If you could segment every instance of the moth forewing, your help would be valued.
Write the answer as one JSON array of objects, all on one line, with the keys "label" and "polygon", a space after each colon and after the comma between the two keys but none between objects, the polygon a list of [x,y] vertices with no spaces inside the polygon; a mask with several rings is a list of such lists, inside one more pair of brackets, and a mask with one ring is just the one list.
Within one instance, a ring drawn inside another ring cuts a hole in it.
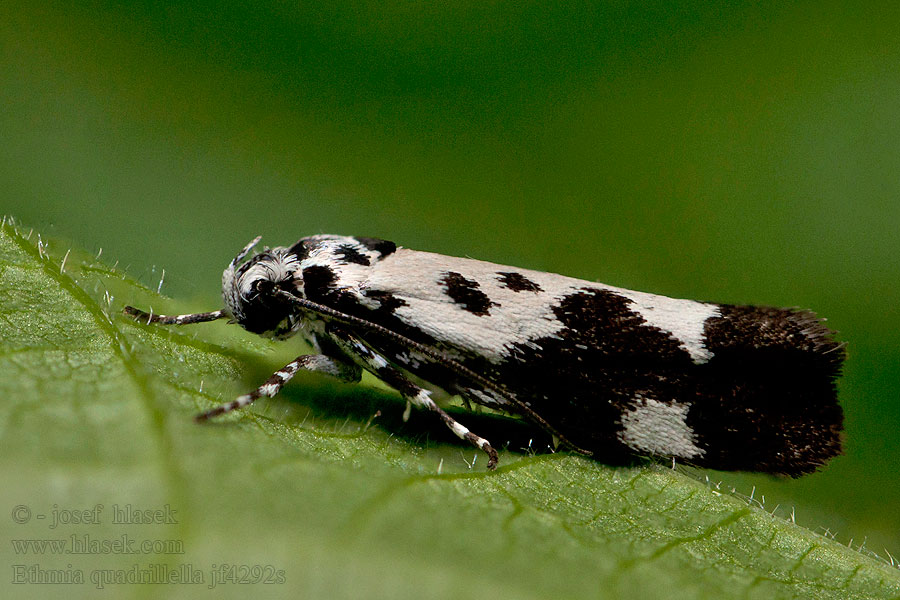
[{"label": "moth forewing", "polygon": [[[455,434],[489,453],[489,468],[498,458],[490,443],[451,418],[414,379],[468,400],[523,417],[577,450],[608,461],[635,454],[661,455],[712,468],[798,475],[814,470],[839,453],[842,416],[834,385],[844,358],[843,346],[811,311],[726,305],[674,299],[541,272],[401,248],[383,239],[320,235],[248,256],[258,239],[245,247],[223,272],[223,311],[147,319],[162,324],[182,324],[229,316],[251,332],[281,338],[300,332],[323,354],[297,358],[254,391],[201,416],[205,418],[248,405],[260,396],[273,396],[298,369],[314,370],[347,380],[358,380],[359,369],[367,369],[400,392],[409,403],[435,413]],[[128,307],[125,312],[139,320],[149,315]]]}]

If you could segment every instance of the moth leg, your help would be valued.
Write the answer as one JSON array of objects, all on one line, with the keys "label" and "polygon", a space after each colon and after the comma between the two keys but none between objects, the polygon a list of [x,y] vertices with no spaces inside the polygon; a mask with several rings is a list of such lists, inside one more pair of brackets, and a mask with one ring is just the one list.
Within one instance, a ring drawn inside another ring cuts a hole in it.
[{"label": "moth leg", "polygon": [[361,368],[354,364],[341,361],[325,355],[301,355],[274,373],[258,388],[231,401],[196,416],[194,421],[201,422],[206,421],[213,417],[233,411],[247,406],[262,396],[274,397],[289,380],[301,369],[329,375],[343,381],[354,383],[361,380]]},{"label": "moth leg", "polygon": [[[359,360],[381,380],[398,391],[407,401],[407,407],[414,405],[428,410],[438,415],[441,419],[456,436],[466,441],[485,452],[488,456],[487,469],[495,470],[499,459],[496,451],[487,440],[473,433],[438,406],[431,397],[431,392],[414,383],[398,369],[390,365],[385,358],[368,347],[362,341],[347,333],[342,332],[338,337],[340,345]],[[409,409],[404,411],[405,418]]]},{"label": "moth leg", "polygon": [[155,323],[168,325],[170,324],[179,325],[211,321],[223,318],[227,316],[224,310],[218,310],[209,312],[177,315],[155,315],[130,306],[125,306],[123,313],[135,320],[146,324]]},{"label": "moth leg", "polygon": [[491,471],[495,469],[499,459],[496,451],[487,440],[473,433],[436,404],[431,397],[431,392],[417,385],[404,376],[399,370],[389,366],[378,368],[377,376],[387,384],[397,390],[406,398],[408,403],[428,410],[437,414],[456,436],[466,441],[485,452],[488,456],[487,468]]}]

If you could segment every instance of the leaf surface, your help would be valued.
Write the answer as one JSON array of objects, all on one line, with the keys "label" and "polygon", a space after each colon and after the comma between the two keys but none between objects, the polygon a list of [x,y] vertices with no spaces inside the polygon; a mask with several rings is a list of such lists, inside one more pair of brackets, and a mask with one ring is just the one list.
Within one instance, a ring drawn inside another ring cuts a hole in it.
[{"label": "leaf surface", "polygon": [[[506,440],[499,471],[487,474],[479,456],[422,413],[403,424],[401,399],[369,378],[361,386],[337,385],[315,375],[300,375],[276,398],[204,426],[193,424],[192,415],[252,388],[303,348],[293,342],[269,343],[221,322],[180,329],[146,326],[120,316],[125,303],[167,312],[216,308],[179,306],[80,251],[62,252],[4,222],[0,234],[0,456],[5,484],[0,496],[11,517],[4,519],[4,564],[12,568],[1,584],[18,597],[93,597],[100,586],[122,597],[225,595],[231,597],[423,598],[476,597],[511,598],[900,598],[900,571],[702,483],[695,474],[652,464],[622,469],[574,456],[527,451],[543,445],[526,427],[495,415],[459,414],[467,425],[492,440]],[[69,585],[15,584],[16,578],[79,578]],[[42,540],[63,540],[68,552],[28,544]]]}]

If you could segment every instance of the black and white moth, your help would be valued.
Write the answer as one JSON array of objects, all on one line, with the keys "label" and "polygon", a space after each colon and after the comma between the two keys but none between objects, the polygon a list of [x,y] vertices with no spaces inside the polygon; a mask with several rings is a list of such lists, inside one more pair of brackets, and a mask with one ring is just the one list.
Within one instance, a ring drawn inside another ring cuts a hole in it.
[{"label": "black and white moth", "polygon": [[614,463],[636,454],[663,456],[714,469],[755,471],[796,476],[811,472],[841,451],[842,411],[837,401],[836,385],[845,349],[811,311],[704,303],[632,291],[558,275],[402,248],[391,242],[373,238],[319,235],[302,238],[290,247],[267,248],[247,258],[260,238],[253,239],[227,266],[222,278],[225,309],[177,316],[154,315],[128,306],[124,313],[145,323],[184,324],[229,318],[252,333],[282,339],[299,332],[318,352],[297,357],[252,392],[195,417],[200,421],[247,406],[261,396],[273,397],[300,368],[323,373],[347,381],[358,382],[365,368],[407,399],[406,419],[412,405],[434,412],[455,434],[488,453],[488,468],[494,469],[499,458],[492,445],[447,414],[435,400],[448,394],[520,417],[548,431],[570,449]]}]

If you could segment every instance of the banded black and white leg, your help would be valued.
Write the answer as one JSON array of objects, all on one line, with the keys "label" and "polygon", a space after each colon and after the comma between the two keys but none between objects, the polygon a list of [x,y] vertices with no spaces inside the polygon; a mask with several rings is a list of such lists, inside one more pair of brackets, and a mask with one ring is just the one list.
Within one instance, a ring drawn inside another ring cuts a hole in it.
[{"label": "banded black and white leg", "polygon": [[[487,468],[493,470],[499,461],[497,453],[487,440],[473,433],[438,406],[431,397],[431,392],[414,383],[399,370],[389,364],[386,359],[372,350],[357,338],[344,331],[334,332],[334,339],[348,355],[354,357],[365,367],[387,384],[402,394],[407,401],[407,408],[404,412],[404,420],[408,419],[411,406],[421,407],[437,414],[453,433],[488,454]],[[325,355],[302,355],[276,372],[260,386],[251,392],[196,416],[195,420],[199,422],[248,406],[262,396],[273,397],[301,369],[327,374],[347,382],[358,382],[361,378],[360,366],[335,359]],[[178,325],[211,321],[226,317],[225,311],[221,310],[203,313],[175,315],[154,315],[127,305],[123,312],[139,322]]]},{"label": "banded black and white leg", "polygon": [[[336,359],[326,355],[301,355],[271,375],[262,385],[250,392],[239,397],[232,401],[195,416],[195,421],[204,422],[213,417],[248,406],[261,397],[274,397],[282,388],[298,371],[303,370],[325,374],[345,382],[355,383],[361,380],[361,369],[358,365]],[[223,310],[202,313],[175,315],[154,315],[129,306],[125,308],[125,313],[140,322],[177,325],[212,321],[226,316]]]},{"label": "banded black and white leg", "polygon": [[361,368],[354,364],[341,361],[325,355],[301,355],[271,375],[264,383],[254,390],[231,401],[196,416],[194,421],[201,422],[206,421],[213,417],[246,407],[261,397],[274,397],[291,378],[301,369],[331,376],[344,382],[355,383],[361,380]]},{"label": "banded black and white leg", "polygon": [[499,459],[496,451],[487,440],[473,433],[438,406],[431,396],[432,392],[413,382],[401,371],[393,366],[382,356],[373,350],[360,340],[347,332],[342,331],[335,334],[335,340],[346,353],[358,359],[365,368],[373,373],[382,381],[399,392],[407,401],[407,409],[404,413],[404,421],[408,416],[410,404],[425,409],[436,414],[455,435],[485,452],[488,456],[487,468],[491,470],[495,469]]},{"label": "banded black and white leg", "polygon": [[154,323],[166,325],[180,325],[212,321],[227,317],[225,310],[219,310],[208,312],[177,315],[155,315],[127,305],[124,309],[124,314],[133,318],[134,320],[148,324]]}]

